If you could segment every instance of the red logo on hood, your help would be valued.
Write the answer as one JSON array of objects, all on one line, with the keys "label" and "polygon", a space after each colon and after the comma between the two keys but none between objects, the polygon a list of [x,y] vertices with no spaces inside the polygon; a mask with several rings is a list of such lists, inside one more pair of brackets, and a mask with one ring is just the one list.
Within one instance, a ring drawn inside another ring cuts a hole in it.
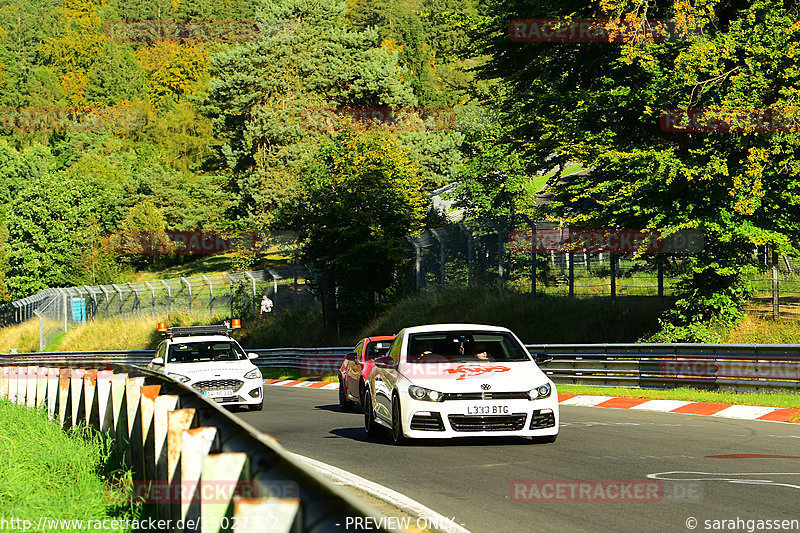
[{"label": "red logo on hood", "polygon": [[489,367],[476,365],[462,364],[455,368],[444,370],[448,373],[453,374],[461,374],[456,380],[462,380],[468,377],[480,376],[492,372],[505,372],[510,370],[510,368],[503,366],[493,366]]}]

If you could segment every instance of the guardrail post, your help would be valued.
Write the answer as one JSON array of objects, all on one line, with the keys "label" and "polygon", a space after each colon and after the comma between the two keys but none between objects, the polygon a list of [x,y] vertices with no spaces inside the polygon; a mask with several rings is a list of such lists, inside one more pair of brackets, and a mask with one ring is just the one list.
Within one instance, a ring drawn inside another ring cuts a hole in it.
[{"label": "guardrail post", "polygon": [[79,368],[73,368],[70,372],[71,420],[71,424],[73,427],[78,425],[78,423],[85,420],[85,401],[83,383],[83,378],[86,370]]},{"label": "guardrail post", "polygon": [[209,278],[205,275],[202,275],[202,278],[208,283],[209,289],[209,313],[213,318],[213,284]]},{"label": "guardrail post", "polygon": [[0,366],[0,399],[8,399],[9,387],[9,367],[4,366]]},{"label": "guardrail post", "polygon": [[55,420],[57,404],[59,393],[59,368],[48,368],[47,379],[47,406],[48,420]]},{"label": "guardrail post", "polygon": [[140,377],[126,378],[125,389],[125,399],[123,407],[125,408],[127,424],[125,429],[127,433],[123,435],[128,445],[125,449],[126,458],[133,469],[134,480],[142,480],[141,450],[142,436],[142,421],[140,416],[141,394],[141,390],[144,385],[144,377]]},{"label": "guardrail post", "polygon": [[201,516],[203,521],[211,527],[203,528],[203,533],[218,533],[229,529],[220,527],[224,523],[223,519],[228,515],[228,511],[232,505],[233,496],[241,481],[249,481],[248,457],[246,453],[222,453],[206,455],[203,459],[201,478],[201,486],[206,487],[210,486],[214,489],[211,497],[203,497],[201,501]]},{"label": "guardrail post", "polygon": [[193,425],[196,414],[195,409],[176,409],[167,413],[166,461],[159,462],[156,466],[160,480],[166,480],[168,492],[170,496],[167,501],[162,503],[158,509],[159,517],[169,518],[176,521],[180,518],[181,477],[178,468],[182,451],[182,438],[183,432],[189,430]]},{"label": "guardrail post", "polygon": [[779,309],[779,260],[778,253],[773,250],[772,254],[772,314],[774,319],[778,319],[780,314]]},{"label": "guardrail post", "polygon": [[60,424],[65,428],[69,427],[72,418],[70,404],[70,368],[60,368],[59,371],[58,396],[58,415]]},{"label": "guardrail post", "polygon": [[141,467],[142,479],[148,482],[155,480],[155,458],[151,453],[155,450],[154,440],[154,429],[153,425],[154,419],[156,398],[160,395],[161,385],[146,385],[141,388],[140,405],[141,431],[141,440],[136,443],[140,446],[139,455],[141,462]]},{"label": "guardrail post", "polygon": [[83,381],[83,388],[85,412],[84,413],[86,424],[97,429],[100,429],[100,414],[97,399],[97,381],[98,369],[87,369],[84,374]]},{"label": "guardrail post", "polygon": [[47,394],[48,376],[49,368],[43,367],[37,367],[37,376],[36,395],[35,406],[40,407],[46,404]]},{"label": "guardrail post", "polygon": [[282,531],[288,533],[299,533],[302,529],[302,516],[299,498],[287,498],[234,498],[234,520],[243,523],[274,523]]},{"label": "guardrail post", "polygon": [[188,289],[188,297],[189,295],[188,301],[189,305],[188,310],[189,314],[192,314],[192,286],[190,282],[184,277],[179,278],[187,285]]},{"label": "guardrail post", "polygon": [[[211,452],[217,438],[217,427],[201,427],[187,430],[182,433],[180,494],[178,499],[180,507],[179,519],[184,521],[191,520],[198,522],[201,515],[201,501],[199,488],[202,472],[203,458]],[[191,531],[188,527],[185,531]]]},{"label": "guardrail post", "polygon": [[25,388],[25,401],[20,404],[28,407],[34,407],[35,403],[36,392],[38,377],[37,367],[33,366],[27,366],[26,371],[26,379],[23,385]]},{"label": "guardrail post", "polygon": [[113,427],[113,416],[111,382],[113,375],[113,370],[102,370],[97,372],[97,398],[98,428],[103,433],[108,433]]}]

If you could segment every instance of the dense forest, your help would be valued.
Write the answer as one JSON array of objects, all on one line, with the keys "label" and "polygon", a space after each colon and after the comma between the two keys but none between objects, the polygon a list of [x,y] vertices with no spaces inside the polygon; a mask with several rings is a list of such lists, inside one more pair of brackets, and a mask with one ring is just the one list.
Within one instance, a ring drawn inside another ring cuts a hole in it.
[{"label": "dense forest", "polygon": [[[547,2],[539,0],[198,0],[4,0],[0,14],[0,300],[23,297],[45,287],[124,280],[135,269],[174,258],[117,253],[114,234],[179,230],[223,232],[292,230],[300,237],[299,259],[316,268],[324,309],[335,309],[339,297],[358,307],[396,282],[402,236],[443,222],[426,195],[444,184],[457,184],[453,197],[469,218],[509,219],[517,213],[550,218],[573,227],[655,229],[666,235],[688,229],[705,233],[705,250],[679,258],[685,273],[674,308],[664,316],[663,332],[673,340],[701,340],[710,319],[733,324],[749,294],[756,247],[796,257],[800,238],[800,129],[796,102],[800,89],[800,4],[795,0],[668,0],[645,3],[633,0]],[[594,19],[605,38],[571,41],[542,38],[539,21],[570,24]],[[552,202],[535,208],[528,185],[531,179],[576,162],[588,170],[563,181],[557,171],[546,185]],[[669,109],[712,120],[716,127],[661,127],[660,120]],[[243,269],[260,261],[257,253],[241,252],[235,266]],[[666,20],[670,34],[658,35]]]},{"label": "dense forest", "polygon": [[[285,228],[301,215],[291,208],[308,194],[301,177],[328,154],[344,119],[367,139],[338,143],[340,148],[358,149],[371,143],[388,143],[414,186],[403,190],[414,207],[386,240],[425,224],[424,194],[469,172],[468,149],[485,114],[473,78],[466,27],[477,14],[476,3],[453,0],[363,1],[276,1],[212,0],[200,2],[115,0],[24,0],[0,6],[0,235],[0,297],[7,300],[27,296],[45,287],[122,281],[136,268],[154,262],[154,257],[117,254],[111,236],[124,232],[204,231],[209,232],[262,232]],[[421,124],[413,127],[366,128],[355,112],[345,116],[329,112],[343,108],[357,110],[409,110]],[[454,114],[444,128],[426,124],[420,110]],[[258,259],[251,253],[241,253],[237,266],[244,269]]]}]

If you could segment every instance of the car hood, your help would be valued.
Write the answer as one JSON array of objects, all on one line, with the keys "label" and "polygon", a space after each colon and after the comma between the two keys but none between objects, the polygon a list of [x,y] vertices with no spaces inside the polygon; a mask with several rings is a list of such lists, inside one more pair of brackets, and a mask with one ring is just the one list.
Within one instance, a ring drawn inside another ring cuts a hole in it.
[{"label": "car hood", "polygon": [[526,391],[550,381],[534,362],[500,362],[472,363],[414,364],[405,364],[401,369],[401,374],[411,382],[420,386],[437,390],[441,392],[460,392],[480,390],[482,384],[489,384],[492,391]]},{"label": "car hood", "polygon": [[242,377],[244,373],[256,368],[254,364],[248,360],[238,360],[240,361],[187,363],[169,364],[166,370],[168,372],[179,374],[193,379],[198,377],[218,374],[222,376],[235,375],[238,377]]}]

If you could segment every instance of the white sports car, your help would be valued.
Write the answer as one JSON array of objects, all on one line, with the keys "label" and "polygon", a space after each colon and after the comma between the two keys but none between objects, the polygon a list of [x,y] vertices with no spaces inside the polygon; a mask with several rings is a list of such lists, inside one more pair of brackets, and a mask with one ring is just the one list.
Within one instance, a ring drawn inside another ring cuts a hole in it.
[{"label": "white sports car", "polygon": [[390,429],[394,443],[401,443],[407,438],[440,438],[486,436],[526,436],[537,442],[555,442],[559,428],[559,411],[555,385],[539,368],[520,340],[508,328],[468,324],[438,324],[405,328],[398,334],[387,356],[375,359],[375,367],[370,375],[364,401],[365,427],[369,435],[376,436],[381,432],[381,426]]}]

